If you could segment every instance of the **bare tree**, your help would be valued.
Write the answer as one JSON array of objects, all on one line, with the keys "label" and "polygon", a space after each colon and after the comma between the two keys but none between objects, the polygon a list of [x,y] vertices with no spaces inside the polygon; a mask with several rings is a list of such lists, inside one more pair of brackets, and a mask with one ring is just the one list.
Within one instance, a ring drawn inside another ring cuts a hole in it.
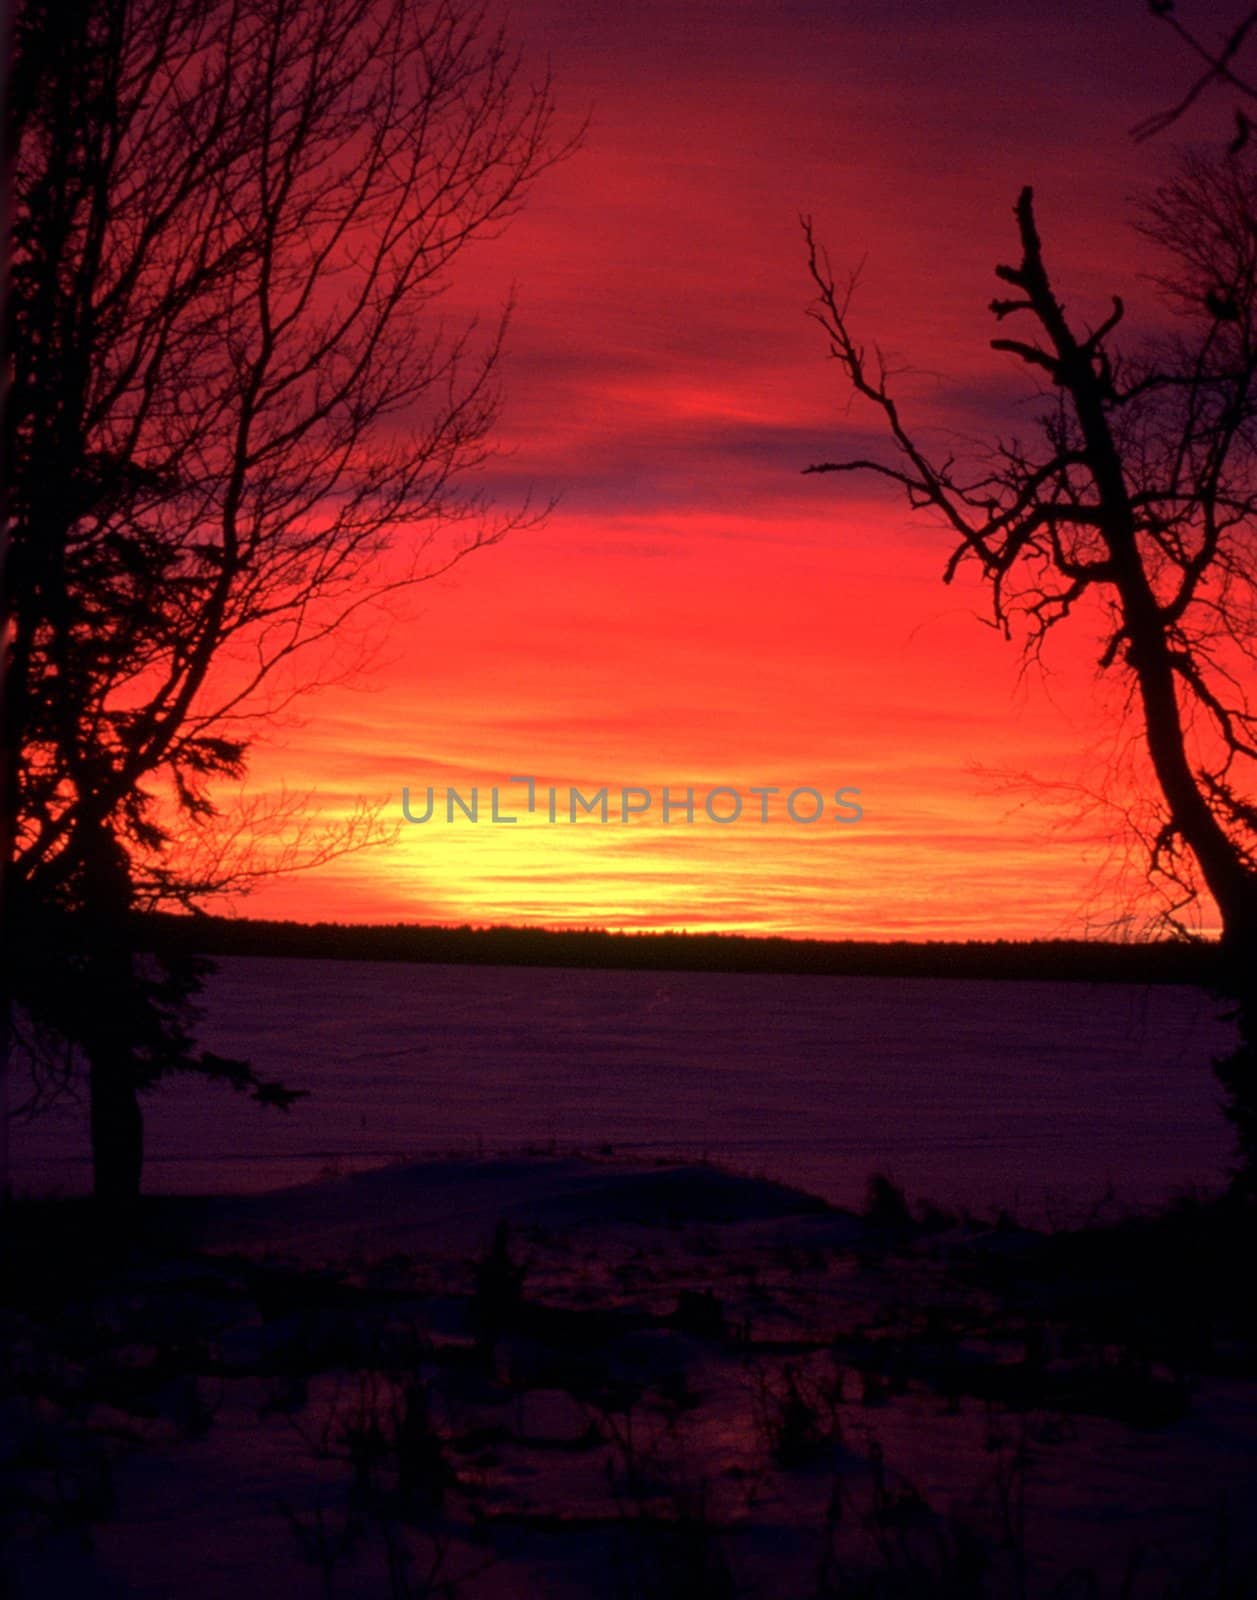
[{"label": "bare tree", "polygon": [[326,670],[328,647],[381,595],[432,576],[507,531],[466,481],[490,451],[504,315],[487,330],[442,321],[437,306],[458,257],[514,214],[537,175],[558,156],[549,81],[528,82],[518,56],[480,10],[456,0],[26,0],[17,11],[7,130],[13,179],[13,249],[6,329],[12,377],[5,418],[8,549],[2,595],[7,656],[0,729],[5,904],[26,1007],[89,1058],[98,1193],[134,1194],[141,1164],[136,1089],[175,1065],[195,1064],[274,1100],[283,1096],[241,1067],[194,1055],[175,1018],[181,995],[155,996],[122,931],[139,903],[195,903],[231,878],[190,868],[180,843],[213,827],[215,780],[241,777],[257,724]]},{"label": "bare tree", "polygon": [[880,419],[890,452],[820,463],[807,471],[874,474],[901,487],[912,507],[939,516],[955,541],[945,578],[974,562],[989,585],[995,622],[1033,654],[1061,624],[1084,617],[1096,624],[1098,668],[1121,679],[1148,759],[1150,792],[1160,816],[1148,838],[1150,874],[1170,890],[1169,920],[1177,927],[1202,894],[1212,898],[1221,922],[1226,991],[1237,1000],[1244,1047],[1220,1068],[1249,1176],[1257,1167],[1257,726],[1247,689],[1257,657],[1257,172],[1238,154],[1221,160],[1190,159],[1146,201],[1137,226],[1162,265],[1159,285],[1172,314],[1172,329],[1126,353],[1116,339],[1125,311],[1119,298],[1093,327],[1068,316],[1049,277],[1029,188],[1014,208],[1021,259],[995,269],[1006,291],[990,304],[996,320],[1020,326],[1022,337],[995,337],[991,348],[1014,358],[1038,384],[1043,403],[1032,438],[996,441],[974,464],[933,456],[904,418],[879,351],[869,352],[851,329],[852,282],[839,288],[809,223],[804,223],[818,297],[814,312],[849,383]]}]

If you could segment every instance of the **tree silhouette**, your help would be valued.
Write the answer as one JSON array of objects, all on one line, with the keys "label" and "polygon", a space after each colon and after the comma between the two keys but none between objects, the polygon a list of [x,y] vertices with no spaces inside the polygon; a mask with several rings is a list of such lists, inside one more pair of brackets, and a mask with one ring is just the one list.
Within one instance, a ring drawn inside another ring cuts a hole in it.
[{"label": "tree silhouette", "polygon": [[234,867],[205,871],[203,841],[213,830],[215,780],[240,778],[258,723],[329,669],[328,649],[373,599],[431,576],[507,531],[465,479],[487,458],[497,405],[495,376],[506,316],[487,332],[441,321],[436,306],[458,257],[514,214],[537,175],[559,156],[549,82],[527,82],[517,56],[477,8],[441,0],[26,0],[16,11],[7,126],[12,187],[12,252],[6,322],[11,381],[6,407],[5,683],[0,719],[3,891],[16,1001],[24,1021],[87,1058],[97,1194],[120,1199],[136,1193],[141,1158],[136,1090],[176,1066],[195,1066],[282,1104],[287,1094],[244,1066],[196,1053],[185,1025],[201,972],[138,959],[127,930],[136,904],[195,903],[234,881]]},{"label": "tree silhouette", "polygon": [[849,317],[853,282],[840,290],[807,222],[811,274],[820,296],[813,311],[854,391],[873,407],[893,448],[886,458],[855,457],[815,465],[807,471],[875,474],[901,486],[911,506],[939,514],[956,542],[944,576],[949,582],[964,563],[975,562],[990,587],[995,623],[1035,654],[1048,634],[1073,617],[1098,622],[1100,670],[1121,678],[1146,751],[1157,822],[1146,838],[1150,873],[1169,893],[1168,917],[1175,925],[1205,891],[1220,914],[1226,991],[1237,1000],[1243,1048],[1220,1067],[1248,1176],[1257,1171],[1257,720],[1245,689],[1257,656],[1257,176],[1246,152],[1220,159],[1190,158],[1146,201],[1137,226],[1165,264],[1159,285],[1173,315],[1174,330],[1125,353],[1117,345],[1121,301],[1093,328],[1068,317],[1051,283],[1028,187],[1015,205],[1020,260],[994,269],[1007,291],[990,304],[995,317],[1023,334],[990,341],[1039,381],[1044,402],[1032,440],[997,441],[976,465],[932,457],[909,426],[891,392],[885,361],[856,340]]}]

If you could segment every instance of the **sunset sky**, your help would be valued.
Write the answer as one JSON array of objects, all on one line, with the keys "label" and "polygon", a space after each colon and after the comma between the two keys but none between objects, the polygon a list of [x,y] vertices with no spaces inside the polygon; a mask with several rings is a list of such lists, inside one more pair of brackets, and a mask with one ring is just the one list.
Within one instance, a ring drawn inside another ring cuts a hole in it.
[{"label": "sunset sky", "polygon": [[[806,311],[811,295],[799,217],[810,212],[840,274],[866,260],[854,323],[906,366],[899,393],[931,440],[1031,428],[1036,410],[1014,365],[988,350],[993,264],[1016,256],[1011,207],[1022,184],[1034,183],[1050,265],[1071,314],[1102,313],[1113,290],[1128,294],[1135,323],[1155,309],[1125,217],[1129,194],[1167,168],[1175,138],[1136,145],[1130,125],[1177,98],[1191,65],[1139,0],[972,4],[893,0],[623,0],[615,5],[519,1],[509,21],[530,62],[550,64],[567,124],[591,118],[582,150],[544,178],[507,234],[467,256],[450,308],[495,310],[514,287],[499,458],[484,480],[502,508],[556,498],[552,514],[416,592],[374,636],[379,656],[351,687],[322,690],[255,755],[249,791],[313,790],[329,815],[364,798],[399,818],[402,785],[487,789],[525,772],[545,785],[661,790],[723,786],[858,787],[865,815],[857,825],[789,823],[779,797],[770,823],[472,824],[405,826],[394,843],[267,885],[237,909],[255,916],[729,930],[840,937],[1014,936],[1101,933],[1121,905],[1106,814],[1087,812],[1069,788],[1113,787],[1112,692],[1093,684],[1093,633],[1085,617],[1048,652],[1047,669],[1020,675],[1017,650],[980,622],[986,598],[973,578],[942,586],[947,535],[870,482],[801,474],[809,463],[878,445]],[[1179,134],[1215,137],[1228,111],[1218,102]]]}]

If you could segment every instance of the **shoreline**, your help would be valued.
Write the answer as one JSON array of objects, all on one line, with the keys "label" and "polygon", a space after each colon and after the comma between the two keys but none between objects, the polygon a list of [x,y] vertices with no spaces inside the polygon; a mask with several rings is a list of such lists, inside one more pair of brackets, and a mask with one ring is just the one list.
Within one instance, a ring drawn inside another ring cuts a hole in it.
[{"label": "shoreline", "polygon": [[243,956],[610,970],[758,973],[786,975],[1208,985],[1217,975],[1218,947],[1211,942],[1157,941],[1130,943],[1078,940],[860,941],[697,932],[617,932],[599,929],[559,930],[537,928],[317,923],[154,913],[138,920],[138,929],[151,948],[165,952],[211,956]]}]

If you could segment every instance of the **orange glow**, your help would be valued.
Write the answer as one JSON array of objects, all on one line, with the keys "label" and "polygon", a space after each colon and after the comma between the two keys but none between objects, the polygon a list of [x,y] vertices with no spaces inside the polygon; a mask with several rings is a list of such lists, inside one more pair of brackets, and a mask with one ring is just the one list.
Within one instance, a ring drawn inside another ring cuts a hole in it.
[{"label": "orange glow", "polygon": [[550,53],[566,104],[594,110],[586,149],[547,179],[505,238],[475,252],[454,306],[499,305],[513,283],[519,295],[505,365],[504,445],[487,479],[502,505],[559,495],[552,517],[419,590],[375,637],[381,657],[353,688],[326,689],[254,754],[249,790],[315,789],[330,816],[366,797],[399,819],[401,786],[489,787],[518,772],[564,787],[857,786],[866,811],[859,825],[472,824],[403,827],[394,843],[264,887],[238,909],[257,916],[734,930],[842,937],[1023,936],[1098,932],[1127,903],[1111,869],[1111,819],[1078,812],[1065,828],[1043,792],[1002,786],[993,770],[1103,788],[1112,710],[1091,683],[1095,651],[1085,618],[1023,679],[1016,650],[978,622],[987,600],[976,580],[941,585],[947,535],[862,480],[800,476],[813,460],[884,448],[840,388],[806,308],[808,288],[797,213],[811,211],[839,270],[869,258],[856,306],[868,338],[912,359],[900,390],[934,441],[1034,426],[1007,361],[989,353],[991,268],[1012,249],[1011,205],[1022,182],[1038,184],[1044,234],[1071,312],[1102,307],[1112,289],[1153,311],[1123,214],[1124,199],[1165,154],[1131,144],[1126,131],[1176,78],[1138,7],[1107,5],[1049,25],[1035,9],[866,7],[634,6],[591,27],[556,3],[517,7],[513,24],[527,45]]}]

